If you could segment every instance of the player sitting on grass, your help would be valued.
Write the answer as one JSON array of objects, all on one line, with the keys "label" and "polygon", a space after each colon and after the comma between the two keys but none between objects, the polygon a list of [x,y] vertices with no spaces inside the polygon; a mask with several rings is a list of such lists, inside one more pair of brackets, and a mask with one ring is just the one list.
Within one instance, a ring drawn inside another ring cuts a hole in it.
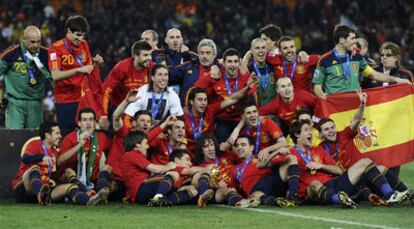
[{"label": "player sitting on grass", "polygon": [[213,202],[220,203],[227,202],[229,205],[241,208],[256,207],[260,204],[260,200],[255,198],[249,199],[244,199],[235,189],[236,185],[235,181],[230,178],[230,169],[241,160],[233,152],[220,152],[217,139],[213,135],[202,134],[199,141],[197,142],[195,155],[196,163],[203,167],[209,168],[210,174],[210,183],[211,187],[215,192]]},{"label": "player sitting on grass", "polygon": [[22,150],[23,152],[22,162],[17,175],[12,181],[12,186],[15,193],[16,202],[23,203],[36,201],[40,204],[45,206],[66,196],[70,198],[75,203],[81,204],[94,205],[105,199],[108,193],[101,193],[90,198],[77,184],[71,183],[61,184],[55,187],[56,183],[54,178],[56,175],[56,164],[57,148],[62,138],[58,124],[53,122],[45,122],[40,125],[39,130],[40,139],[30,139],[24,146]]},{"label": "player sitting on grass", "polygon": [[[296,194],[299,183],[299,171],[296,158],[292,155],[282,155],[289,151],[280,150],[273,152],[263,160],[259,160],[253,153],[255,148],[255,144],[252,138],[246,135],[242,135],[237,138],[235,145],[236,154],[242,159],[242,162],[232,168],[231,174],[233,179],[236,179],[242,190],[250,197],[260,199],[262,205],[269,205],[283,207],[297,206]],[[283,198],[287,195],[287,199]],[[276,167],[273,169],[270,167]]]},{"label": "player sitting on grass", "polygon": [[146,134],[141,131],[131,131],[124,140],[126,152],[121,162],[122,172],[126,187],[126,196],[129,201],[136,203],[142,203],[147,204],[150,206],[170,206],[174,204],[184,203],[192,199],[196,194],[186,190],[183,191],[173,192],[173,185],[178,180],[179,176],[177,172],[170,172],[178,166],[173,162],[168,163],[165,165],[152,164],[147,158],[148,143]]},{"label": "player sitting on grass", "polygon": [[298,193],[300,197],[304,197],[322,203],[327,203],[340,204],[349,208],[355,208],[356,204],[348,196],[356,192],[358,185],[368,183],[372,185],[383,194],[388,205],[398,205],[408,198],[408,190],[404,192],[394,191],[385,178],[370,159],[365,158],[360,160],[353,165],[345,172],[339,167],[336,163],[326,152],[322,147],[311,147],[313,137],[312,128],[310,123],[306,121],[299,121],[291,125],[290,135],[295,144],[295,148],[291,148],[290,152],[296,156],[300,170],[300,183]]}]

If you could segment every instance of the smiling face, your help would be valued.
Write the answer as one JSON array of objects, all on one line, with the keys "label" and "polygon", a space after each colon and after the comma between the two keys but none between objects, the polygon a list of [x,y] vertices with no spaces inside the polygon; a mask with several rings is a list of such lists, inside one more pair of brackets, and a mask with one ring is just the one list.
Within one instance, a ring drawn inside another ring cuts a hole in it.
[{"label": "smiling face", "polygon": [[86,34],[85,32],[81,32],[77,31],[73,32],[68,28],[67,33],[67,37],[71,42],[73,44],[76,46],[80,46],[78,45],[80,44],[82,40],[84,40]]},{"label": "smiling face", "polygon": [[202,146],[202,152],[204,156],[204,160],[214,160],[216,158],[215,145],[213,139],[206,139],[203,145]]},{"label": "smiling face", "polygon": [[155,72],[155,75],[152,75],[151,78],[153,85],[154,91],[163,91],[167,88],[168,84],[168,70],[164,67],[160,67],[162,68],[158,68]]},{"label": "smiling face", "polygon": [[260,63],[264,63],[266,60],[266,56],[267,50],[265,41],[262,39],[256,39],[252,42],[251,47],[251,51],[255,60]]},{"label": "smiling face", "polygon": [[254,145],[250,145],[249,142],[248,138],[243,137],[236,139],[235,148],[236,154],[237,154],[239,158],[246,159],[251,155],[252,155],[254,149]]},{"label": "smiling face", "polygon": [[243,112],[243,116],[246,122],[246,124],[250,127],[254,127],[254,128],[258,126],[259,116],[258,110],[256,106],[254,105],[246,107],[245,107]]},{"label": "smiling face", "polygon": [[171,126],[171,130],[168,130],[169,138],[174,142],[179,143],[183,142],[183,140],[185,136],[185,125],[183,121],[182,120],[178,120]]},{"label": "smiling face", "polygon": [[45,133],[45,142],[49,143],[48,144],[48,145],[58,147],[62,138],[60,130],[58,126],[53,126],[51,130],[51,133]]},{"label": "smiling face", "polygon": [[140,54],[133,55],[133,60],[134,66],[138,68],[143,69],[148,67],[151,60],[151,50],[142,50],[138,53]]},{"label": "smiling face", "polygon": [[288,40],[280,43],[280,50],[282,55],[285,60],[291,63],[293,63],[296,57],[296,47],[293,40]]},{"label": "smiling face", "polygon": [[326,140],[330,142],[335,142],[337,139],[337,132],[336,127],[334,123],[330,121],[328,121],[320,126],[320,133],[322,137]]},{"label": "smiling face", "polygon": [[148,133],[149,130],[151,126],[151,119],[150,115],[144,114],[140,115],[139,115],[135,121],[134,128],[134,130],[138,130],[142,131],[146,133]]},{"label": "smiling face", "polygon": [[236,55],[232,55],[234,56],[227,56],[225,60],[224,61],[225,70],[228,77],[233,78],[237,77],[238,68],[240,63],[240,60],[238,56]]}]

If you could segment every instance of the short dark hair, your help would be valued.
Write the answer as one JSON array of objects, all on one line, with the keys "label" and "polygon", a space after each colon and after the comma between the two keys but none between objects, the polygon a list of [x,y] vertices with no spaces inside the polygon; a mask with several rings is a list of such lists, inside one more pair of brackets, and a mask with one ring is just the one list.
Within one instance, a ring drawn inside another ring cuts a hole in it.
[{"label": "short dark hair", "polygon": [[41,124],[40,123],[39,130],[39,135],[41,140],[44,140],[45,138],[46,133],[47,133],[51,134],[52,132],[53,127],[57,127],[59,125],[55,122],[51,121],[46,121]]},{"label": "short dark hair", "polygon": [[181,159],[185,154],[189,155],[190,154],[186,151],[188,150],[182,149],[174,149],[171,153],[169,159],[169,161],[174,161],[175,159],[176,158]]},{"label": "short dark hair", "polygon": [[332,119],[328,118],[322,118],[322,120],[321,118],[316,126],[317,130],[320,131],[321,131],[321,126],[326,123],[329,122],[335,123],[334,122]]},{"label": "short dark hair", "polygon": [[141,51],[143,50],[150,51],[152,49],[151,45],[147,42],[143,40],[139,40],[135,42],[134,42],[132,46],[131,47],[131,55],[140,55]]},{"label": "short dark hair", "polygon": [[89,25],[85,17],[84,17],[80,15],[73,15],[75,16],[71,16],[66,20],[65,24],[65,28],[64,29],[66,34],[68,31],[69,28],[73,34],[75,32],[80,32],[85,33],[89,31]]},{"label": "short dark hair", "polygon": [[351,33],[355,33],[355,30],[350,27],[346,25],[337,25],[334,30],[333,35],[334,40],[335,44],[338,44],[340,39],[341,38],[342,38],[346,39],[349,35]]},{"label": "short dark hair", "polygon": [[[156,72],[160,69],[163,68],[167,70],[168,72],[168,67],[162,64],[155,64],[152,69],[150,73],[150,76],[155,76]],[[148,84],[148,91],[152,91],[153,89],[153,83],[151,79],[151,77]]]},{"label": "short dark hair", "polygon": [[198,166],[199,165],[203,162],[204,158],[203,149],[205,143],[210,140],[213,141],[215,149],[216,156],[220,155],[221,153],[219,146],[218,140],[214,137],[214,135],[210,133],[210,134],[203,133],[200,137],[196,144],[195,149],[195,162]]},{"label": "short dark hair", "polygon": [[196,87],[195,88],[191,88],[189,91],[188,98],[188,100],[194,100],[197,94],[202,93],[207,94],[206,90],[204,88],[200,88]]},{"label": "short dark hair", "polygon": [[84,108],[80,110],[78,114],[78,121],[82,120],[81,119],[82,114],[87,113],[91,113],[93,114],[95,121],[96,119],[96,114],[94,110],[90,108]]},{"label": "short dark hair", "polygon": [[258,107],[256,103],[257,102],[255,102],[251,100],[250,100],[248,101],[247,101],[241,104],[241,111],[243,115],[244,113],[246,108],[253,106],[255,106],[258,110]]},{"label": "short dark hair", "polygon": [[297,121],[293,123],[290,127],[290,131],[289,133],[292,140],[296,145],[298,137],[295,135],[299,135],[301,132],[301,130],[302,126],[306,124],[310,126],[311,124],[310,122],[306,120],[301,120],[303,121]]},{"label": "short dark hair", "polygon": [[142,131],[132,131],[128,133],[124,140],[124,146],[125,152],[127,152],[132,150],[135,148],[136,144],[141,144],[143,140],[147,138],[147,135]]},{"label": "short dark hair", "polygon": [[313,114],[311,110],[307,108],[302,108],[298,110],[297,109],[296,115],[296,119],[298,119],[300,115],[306,114],[310,116],[312,119]]},{"label": "short dark hair", "polygon": [[282,35],[283,35],[282,30],[281,28],[273,24],[268,24],[260,29],[259,32],[260,35],[264,34],[273,41],[276,42],[277,42]]},{"label": "short dark hair", "polygon": [[223,61],[225,61],[228,56],[238,56],[238,58],[240,58],[240,54],[238,50],[234,48],[229,48],[225,50],[223,54]]},{"label": "short dark hair", "polygon": [[133,119],[136,120],[141,116],[143,115],[147,115],[150,116],[150,119],[152,115],[150,114],[152,113],[146,110],[140,110],[138,111],[134,114],[134,115]]},{"label": "short dark hair", "polygon": [[284,42],[289,41],[293,41],[295,40],[291,37],[289,36],[283,36],[277,41],[277,45],[280,49],[281,47],[281,43]]},{"label": "short dark hair", "polygon": [[235,142],[238,142],[236,141],[242,138],[247,138],[248,140],[249,145],[251,145],[255,146],[255,142],[251,136],[247,135],[239,135]]},{"label": "short dark hair", "polygon": [[[176,118],[176,122],[175,123],[178,121],[180,121],[184,122],[185,125],[185,121],[184,116],[177,116]],[[167,130],[171,130],[172,129],[172,125],[170,125],[166,127]]]}]

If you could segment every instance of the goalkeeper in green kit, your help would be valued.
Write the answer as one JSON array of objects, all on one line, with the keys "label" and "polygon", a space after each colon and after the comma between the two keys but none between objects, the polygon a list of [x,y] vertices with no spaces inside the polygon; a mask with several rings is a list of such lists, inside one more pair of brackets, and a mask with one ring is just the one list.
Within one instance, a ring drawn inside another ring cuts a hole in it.
[{"label": "goalkeeper in green kit", "polygon": [[[2,97],[6,94],[8,102],[6,112],[6,128],[11,129],[36,128],[43,122],[42,100],[45,95],[45,87],[46,79],[51,78],[50,73],[47,68],[47,60],[48,50],[40,45],[41,39],[41,34],[39,29],[34,26],[29,26],[25,28],[23,37],[20,43],[9,48],[0,55],[0,75],[4,76],[3,89],[0,90],[0,96]],[[6,105],[1,103],[2,107]]]}]

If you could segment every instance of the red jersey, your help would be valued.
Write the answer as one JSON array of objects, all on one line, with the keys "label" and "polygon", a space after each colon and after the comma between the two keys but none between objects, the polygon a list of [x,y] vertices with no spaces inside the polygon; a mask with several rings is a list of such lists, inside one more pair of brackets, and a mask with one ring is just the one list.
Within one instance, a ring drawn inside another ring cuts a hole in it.
[{"label": "red jersey", "polygon": [[[268,168],[261,169],[257,168],[258,159],[257,157],[253,157],[253,158],[249,163],[247,159],[242,161],[241,163],[232,167],[231,171],[232,179],[236,179],[239,184],[244,192],[249,195],[251,194],[252,190],[257,183],[259,181],[263,178],[272,173],[272,169]],[[243,167],[246,165],[246,166],[243,172]],[[239,181],[237,178],[238,176],[240,179]]]},{"label": "red jersey", "polygon": [[121,161],[121,165],[123,180],[125,181],[126,189],[126,196],[131,202],[135,202],[137,197],[137,193],[141,185],[146,178],[150,176],[150,172],[146,170],[146,167],[151,164],[142,153],[136,150],[131,150],[133,151],[126,152],[124,156]]},{"label": "red jersey", "polygon": [[[301,197],[305,196],[307,188],[312,181],[317,180],[323,184],[329,181],[336,176],[326,173],[321,170],[317,170],[313,176],[310,170],[306,166],[306,162],[297,151],[294,147],[290,149],[290,153],[296,156],[298,160],[298,164],[300,172],[300,181],[297,196]],[[311,161],[322,164],[331,165],[336,165],[336,163],[326,152],[322,147],[310,147]],[[308,156],[307,152],[303,152],[305,158]]]},{"label": "red jersey", "polygon": [[[94,162],[93,174],[91,176],[90,180],[93,182],[97,181],[99,173],[99,166],[102,154],[109,151],[111,144],[110,139],[106,136],[104,132],[96,131],[95,132],[98,139],[98,146]],[[69,133],[64,139],[61,148],[59,156],[72,148],[78,144],[78,129]],[[77,162],[78,153],[76,153],[69,159],[61,164],[60,170],[63,172],[66,168],[70,168],[77,172],[78,160]],[[88,159],[91,147],[91,140],[88,138],[83,147],[86,158],[87,161]]]},{"label": "red jersey", "polygon": [[[79,46],[76,46],[71,43],[69,39],[64,38],[64,39],[57,41],[51,45],[49,49],[49,53],[48,58],[50,72],[55,70],[64,71],[70,70],[79,67],[92,64],[92,59],[88,43],[84,39],[80,42]],[[88,77],[87,74],[78,73],[62,80],[55,81],[54,86],[54,95],[57,103],[64,103],[79,102],[81,97],[81,89],[82,81],[83,77]],[[68,45],[72,52],[69,51],[64,42],[65,39],[66,39]],[[80,57],[82,64],[81,66],[77,61],[78,57]]]},{"label": "red jersey", "polygon": [[[224,77],[217,81],[212,79],[208,77],[202,77],[195,83],[195,87],[207,88],[212,86],[212,90],[208,97],[214,102],[220,102],[220,103],[230,96],[226,86],[226,82]],[[242,74],[239,72],[236,78],[228,79],[229,88],[232,94],[242,89],[246,86],[247,82],[250,77],[250,73]],[[222,119],[236,121],[240,121],[241,117],[240,116],[241,110],[240,101],[238,103],[227,108],[217,115]],[[235,87],[237,84],[237,88]]]},{"label": "red jersey", "polygon": [[124,149],[124,139],[129,132],[128,128],[124,126],[122,126],[115,134],[110,148],[108,157],[106,163],[112,167],[112,171],[113,173],[114,179],[119,181],[123,181],[122,179],[121,160],[124,155],[125,150]]},{"label": "red jersey", "polygon": [[105,115],[109,115],[108,114],[109,101],[114,105],[118,106],[123,100],[127,94],[128,90],[136,89],[148,83],[151,71],[154,65],[154,62],[149,62],[149,66],[142,70],[137,70],[133,63],[134,59],[133,57],[129,57],[117,63],[111,71],[107,77],[104,83],[104,89],[103,106]]},{"label": "red jersey", "polygon": [[185,111],[184,115],[185,127],[187,143],[187,149],[192,152],[194,152],[195,147],[196,143],[194,136],[194,132],[195,133],[199,136],[203,133],[213,133],[214,129],[214,122],[215,116],[220,110],[220,103],[216,103],[212,104],[207,106],[207,107],[202,117],[203,118],[202,123],[201,133],[199,134],[198,135],[200,121],[201,117],[194,117],[193,115],[193,122],[194,128],[193,128],[190,117],[190,113]]},{"label": "red jersey", "polygon": [[312,94],[304,90],[299,89],[294,91],[294,96],[292,101],[288,104],[284,102],[279,94],[277,96],[273,101],[264,106],[259,108],[259,113],[262,115],[266,115],[271,114],[275,115],[279,118],[288,126],[296,120],[296,112],[303,108],[311,109],[309,110],[313,111],[317,101],[318,101],[318,98]]},{"label": "red jersey", "polygon": [[239,157],[234,153],[232,152],[223,152],[220,157],[216,157],[216,159],[203,161],[200,165],[202,167],[206,167],[213,164],[214,166],[210,175],[210,180],[214,187],[217,187],[217,184],[221,181],[222,181],[226,182],[227,186],[228,187],[232,187],[236,188],[237,187],[235,178],[233,180],[230,174],[231,174],[231,170],[234,165],[239,163],[240,161]]},{"label": "red jersey", "polygon": [[163,139],[159,138],[155,138],[154,140],[149,143],[149,159],[152,163],[156,164],[165,165],[169,162],[169,157],[174,148],[169,142],[168,140]]},{"label": "red jersey", "polygon": [[[14,177],[11,183],[12,184],[12,188],[15,189],[16,188],[16,184],[18,184],[22,179],[23,174],[31,167],[35,165],[39,166],[40,168],[40,173],[42,177],[48,175],[49,171],[48,165],[43,162],[43,160],[40,161],[28,164],[21,162],[18,171],[17,175]],[[45,155],[45,153],[42,146],[42,141],[39,139],[29,139],[26,148],[24,152],[24,155]],[[58,153],[55,148],[51,147],[51,148],[47,149],[47,155],[51,157],[57,157]],[[56,168],[56,163],[54,165],[50,165],[53,173]],[[41,180],[45,182],[48,181],[49,177],[45,177]]]},{"label": "red jersey", "polygon": [[[281,137],[284,137],[283,133],[279,127],[272,119],[265,117],[264,118],[260,118],[261,126],[259,146],[259,151],[276,143],[277,139]],[[244,135],[248,135],[252,137],[252,138],[256,143],[256,140],[258,132],[258,127],[249,129],[245,124],[245,127],[242,129],[240,133]]]},{"label": "red jersey", "polygon": [[[309,61],[306,63],[297,63],[295,70],[295,72],[291,78],[291,73],[294,64],[283,61],[283,57],[280,55],[275,56],[267,56],[267,61],[273,65],[273,70],[276,74],[276,78],[280,78],[285,76],[290,77],[292,81],[293,87],[296,89],[302,89],[312,93],[312,82],[313,72],[317,65],[318,60],[320,56],[318,55],[309,55]],[[283,62],[285,62],[286,72],[284,72]]]},{"label": "red jersey", "polygon": [[356,134],[350,127],[346,127],[345,129],[337,133],[337,142],[334,144],[326,144],[325,141],[320,143],[320,146],[324,148],[337,163],[341,168],[346,170],[350,167],[356,162],[362,158],[361,153],[356,146],[354,142],[354,138]]}]

